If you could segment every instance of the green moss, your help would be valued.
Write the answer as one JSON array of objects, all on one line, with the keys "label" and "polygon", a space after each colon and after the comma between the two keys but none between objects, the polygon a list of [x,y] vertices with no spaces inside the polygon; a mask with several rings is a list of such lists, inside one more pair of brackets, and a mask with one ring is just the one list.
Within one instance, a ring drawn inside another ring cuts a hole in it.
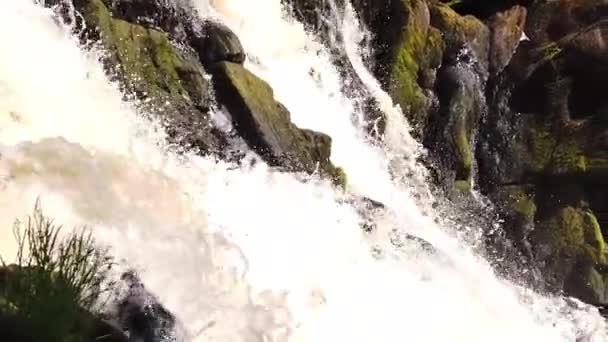
[{"label": "green moss", "polygon": [[411,0],[401,0],[402,6],[408,20],[399,33],[399,37],[391,48],[392,52],[389,58],[389,92],[396,103],[400,105],[413,126],[418,127],[423,126],[426,122],[427,114],[427,100],[418,82],[420,72],[431,67],[437,67],[440,63],[442,46],[441,34],[437,31],[430,28],[424,17],[426,12],[424,8],[425,3]]},{"label": "green moss", "polygon": [[582,222],[584,229],[585,240],[587,244],[595,251],[597,251],[597,255],[601,262],[606,262],[605,258],[608,251],[606,249],[606,245],[600,225],[595,215],[591,211],[587,210],[582,213]]},{"label": "green moss", "polygon": [[465,194],[469,194],[471,186],[471,184],[469,180],[458,180],[454,182],[453,189],[456,193],[461,195]]},{"label": "green moss", "polygon": [[544,243],[551,247],[557,254],[566,255],[584,261],[590,262],[594,264],[601,263],[605,263],[608,253],[604,239],[599,225],[594,215],[591,211],[567,206],[559,209],[547,220],[543,222],[538,226],[540,234],[537,241]]},{"label": "green moss", "polygon": [[289,119],[287,111],[277,110],[277,104],[274,99],[273,90],[268,84],[240,65],[235,63],[223,63],[223,69],[233,85],[236,87],[249,108],[252,108],[254,111],[263,113],[270,118],[270,123],[282,122]]},{"label": "green moss", "polygon": [[506,192],[507,192],[506,201],[507,206],[515,213],[516,213],[522,217],[528,222],[533,222],[536,211],[536,205],[533,197],[524,187],[520,186],[512,186],[505,188]]},{"label": "green moss", "polygon": [[436,68],[440,66],[442,61],[444,46],[444,40],[443,42],[441,31],[433,27],[430,27],[427,34],[427,38],[426,45],[425,59],[429,67]]},{"label": "green moss", "polygon": [[347,175],[345,171],[340,167],[335,167],[333,170],[333,175],[332,179],[335,185],[340,188],[345,189],[347,184]]},{"label": "green moss", "polygon": [[248,143],[269,161],[272,165],[285,166],[294,171],[304,171],[308,173],[319,172],[321,176],[330,178],[336,184],[342,186],[346,185],[346,176],[342,170],[333,166],[330,160],[331,150],[331,138],[324,134],[305,129],[300,129],[291,122],[288,110],[281,104],[274,99],[272,88],[264,81],[239,64],[227,62],[219,62],[212,70],[214,83],[218,97],[237,118],[237,129],[244,129],[244,137]]},{"label": "green moss", "polygon": [[457,175],[457,179],[464,180],[470,179],[473,160],[472,148],[470,142],[470,130],[465,127],[464,118],[459,118],[457,123],[453,126],[452,130],[453,138],[458,156]]},{"label": "green moss", "polygon": [[462,16],[445,4],[436,2],[431,5],[431,17],[433,26],[439,29],[444,34],[445,49],[454,53],[460,50],[465,44],[471,48],[480,62],[487,61],[488,56],[490,33],[489,29],[478,19],[471,15]]},{"label": "green moss", "polygon": [[582,137],[572,134],[555,132],[552,128],[553,126],[548,122],[530,122],[528,130],[530,155],[527,161],[532,171],[539,173],[547,173],[555,175],[560,174],[583,172],[587,171],[587,160],[583,151],[584,142],[582,141]]},{"label": "green moss", "polygon": [[440,29],[444,28],[447,30],[441,32],[452,36],[446,42],[461,43],[467,41],[472,41],[476,39],[475,34],[482,30],[483,30],[483,24],[475,17],[470,15],[462,16],[447,5],[440,3],[436,3],[434,7],[434,17],[441,23],[436,26]]},{"label": "green moss", "polygon": [[189,97],[190,93],[196,92],[207,87],[197,83],[204,83],[202,76],[198,77],[193,84],[191,79],[187,85],[195,87],[195,92],[185,88],[180,76],[191,71],[195,73],[199,71],[194,67],[188,64],[174,49],[165,33],[121,20],[113,18],[108,9],[101,0],[92,0],[87,2],[84,14],[86,22],[98,29],[102,44],[110,53],[115,60],[111,62],[120,66],[122,70],[123,81],[132,90],[160,100],[168,97],[179,100]]}]

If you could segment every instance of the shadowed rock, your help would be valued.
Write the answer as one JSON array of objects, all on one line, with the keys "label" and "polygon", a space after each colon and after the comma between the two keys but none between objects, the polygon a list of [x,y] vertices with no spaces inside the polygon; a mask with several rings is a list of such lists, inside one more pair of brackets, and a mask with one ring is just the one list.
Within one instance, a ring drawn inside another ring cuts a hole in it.
[{"label": "shadowed rock", "polygon": [[164,341],[174,341],[175,331],[175,317],[165,308],[156,299],[144,286],[134,273],[128,272],[122,275],[121,279],[125,282],[128,287],[127,293],[122,300],[117,303],[117,320],[122,328],[129,334],[129,341],[155,342]]}]

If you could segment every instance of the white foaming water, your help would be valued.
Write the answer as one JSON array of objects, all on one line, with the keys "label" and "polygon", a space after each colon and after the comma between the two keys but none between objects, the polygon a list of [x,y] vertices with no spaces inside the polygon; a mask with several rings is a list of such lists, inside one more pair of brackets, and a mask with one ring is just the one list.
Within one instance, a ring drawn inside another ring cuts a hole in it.
[{"label": "white foaming water", "polygon": [[[338,77],[322,47],[314,42],[298,24],[281,19],[279,0],[233,0],[199,4],[209,15],[210,6],[239,34],[248,52],[260,62],[247,65],[274,86],[278,99],[285,103],[299,125],[325,131],[334,137],[333,161],[346,169],[354,191],[385,202],[392,211],[376,218],[378,232],[368,237],[360,229],[356,209],[340,201],[345,196],[323,181],[300,182],[294,175],[276,172],[261,164],[248,170],[190,155],[178,158],[164,147],[164,135],[157,125],[139,118],[104,75],[95,53],[83,53],[65,29],[54,23],[49,12],[26,0],[0,1],[0,134],[0,246],[4,257],[12,253],[10,222],[28,213],[39,196],[46,214],[69,226],[87,224],[124,264],[138,268],[145,284],[178,318],[188,333],[187,341],[468,341],[574,341],[581,336],[592,342],[605,341],[604,322],[590,308],[571,309],[560,300],[541,297],[497,280],[489,267],[452,239],[414,204],[407,185],[394,180],[390,154],[417,153],[418,147],[402,128],[408,126],[393,114],[388,122],[396,135],[386,150],[368,145],[353,119],[353,102],[340,92]],[[445,258],[438,258],[413,247],[406,251],[391,250],[387,235],[394,226],[417,232],[444,250]],[[362,64],[353,63],[376,96],[383,97],[386,111],[394,110]],[[374,257],[370,251],[375,244],[385,250],[381,257]],[[319,72],[320,82],[307,75],[311,65]],[[348,55],[356,62],[358,51],[353,48]]]}]

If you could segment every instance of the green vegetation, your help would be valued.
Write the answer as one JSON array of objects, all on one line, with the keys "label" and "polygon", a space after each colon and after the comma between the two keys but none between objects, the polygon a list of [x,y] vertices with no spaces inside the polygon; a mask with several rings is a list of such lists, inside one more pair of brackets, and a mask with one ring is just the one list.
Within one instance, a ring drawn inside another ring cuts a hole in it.
[{"label": "green vegetation", "polygon": [[98,248],[89,231],[85,229],[77,233],[71,233],[62,239],[61,235],[62,227],[57,225],[50,219],[44,216],[37,204],[33,212],[24,222],[16,221],[14,228],[18,249],[15,264],[8,265],[3,261],[3,266],[0,272],[0,313],[4,316],[16,317],[20,321],[25,322],[34,341],[57,342],[70,342],[85,341],[93,316],[89,311],[97,305],[101,295],[111,287],[106,277],[114,262],[104,249]]},{"label": "green vegetation", "polygon": [[556,42],[551,42],[541,46],[533,51],[539,56],[540,64],[548,61],[553,60],[559,56],[563,50]]}]

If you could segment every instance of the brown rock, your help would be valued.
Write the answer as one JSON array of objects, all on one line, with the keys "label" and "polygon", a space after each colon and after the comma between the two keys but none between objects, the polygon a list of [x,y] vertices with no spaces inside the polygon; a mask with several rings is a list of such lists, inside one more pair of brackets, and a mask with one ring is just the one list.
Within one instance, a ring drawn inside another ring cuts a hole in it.
[{"label": "brown rock", "polygon": [[526,19],[527,11],[525,7],[519,6],[515,6],[508,10],[496,14],[489,19],[488,24],[491,30],[490,43],[490,52],[489,63],[490,73],[495,74],[499,73],[507,66],[520,43]]}]

